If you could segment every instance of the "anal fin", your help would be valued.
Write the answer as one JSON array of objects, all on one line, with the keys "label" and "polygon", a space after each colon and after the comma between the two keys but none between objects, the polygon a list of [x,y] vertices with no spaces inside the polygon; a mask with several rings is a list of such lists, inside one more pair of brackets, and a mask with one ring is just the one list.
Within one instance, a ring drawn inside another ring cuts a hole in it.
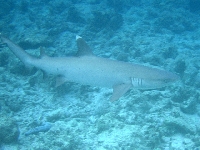
[{"label": "anal fin", "polygon": [[132,84],[121,84],[113,86],[113,93],[111,97],[110,96],[110,101],[112,101],[112,102],[119,99],[122,95],[123,95],[131,88]]}]

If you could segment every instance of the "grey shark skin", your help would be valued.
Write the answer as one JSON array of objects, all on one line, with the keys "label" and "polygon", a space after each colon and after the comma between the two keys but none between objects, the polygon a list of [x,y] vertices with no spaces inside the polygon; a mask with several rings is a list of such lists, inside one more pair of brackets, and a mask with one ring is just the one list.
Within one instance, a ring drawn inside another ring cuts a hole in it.
[{"label": "grey shark skin", "polygon": [[20,47],[5,37],[1,36],[1,41],[6,44],[13,53],[26,65],[30,66],[34,66],[46,72],[51,74],[58,75],[57,86],[67,81],[75,82],[86,85],[105,87],[113,88],[113,93],[110,100],[113,101],[118,99],[131,88],[142,89],[154,89],[163,87],[178,80],[179,78],[178,76],[170,72],[151,67],[119,61],[94,56],[94,55],[85,41],[80,36],[76,36],[76,38],[78,49],[77,56],[71,57],[50,57],[46,56],[42,51],[41,54],[41,58],[37,58],[32,56],[27,53]]}]

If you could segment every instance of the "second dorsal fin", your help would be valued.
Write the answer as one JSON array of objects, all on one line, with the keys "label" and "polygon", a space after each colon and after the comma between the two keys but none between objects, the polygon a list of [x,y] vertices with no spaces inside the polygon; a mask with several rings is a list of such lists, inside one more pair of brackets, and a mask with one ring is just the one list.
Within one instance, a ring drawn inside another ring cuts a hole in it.
[{"label": "second dorsal fin", "polygon": [[83,38],[77,35],[76,37],[77,45],[78,49],[77,56],[87,56],[85,55],[90,56],[94,55],[92,51]]},{"label": "second dorsal fin", "polygon": [[40,47],[40,58],[47,57],[47,54],[46,56],[44,47]]}]

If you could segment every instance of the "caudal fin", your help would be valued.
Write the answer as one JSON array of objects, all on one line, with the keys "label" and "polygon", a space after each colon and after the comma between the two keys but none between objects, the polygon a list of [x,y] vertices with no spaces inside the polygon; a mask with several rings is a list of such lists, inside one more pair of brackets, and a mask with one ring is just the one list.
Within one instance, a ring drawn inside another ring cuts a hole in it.
[{"label": "caudal fin", "polygon": [[27,53],[19,46],[7,38],[1,35],[0,36],[0,37],[2,44],[7,44],[8,48],[23,62],[26,66],[28,66],[32,65],[32,61],[35,59],[37,59],[33,57]]}]

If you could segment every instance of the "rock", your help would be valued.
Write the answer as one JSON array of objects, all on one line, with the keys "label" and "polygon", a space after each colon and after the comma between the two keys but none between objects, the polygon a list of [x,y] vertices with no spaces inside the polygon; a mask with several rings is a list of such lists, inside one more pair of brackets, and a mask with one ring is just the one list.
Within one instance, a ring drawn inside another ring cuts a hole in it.
[{"label": "rock", "polygon": [[186,101],[185,101],[181,104],[180,109],[183,113],[190,114],[195,114],[197,110],[196,106],[197,104],[197,102],[195,98],[192,97],[190,98]]},{"label": "rock", "polygon": [[95,11],[93,13],[93,19],[91,19],[90,26],[92,30],[99,31],[105,29],[111,31],[115,31],[119,29],[123,24],[123,19],[122,15],[121,15],[117,13],[109,12],[110,13]]},{"label": "rock", "polygon": [[0,13],[0,17],[1,17],[10,13],[14,7],[14,2],[10,1],[0,1],[0,11],[1,9]]},{"label": "rock", "polygon": [[16,96],[17,102],[16,100],[14,104],[13,101],[13,99],[11,98],[6,99],[5,102],[5,106],[7,106],[11,111],[16,112],[20,111],[22,109],[23,101],[23,100],[17,97]]},{"label": "rock", "polygon": [[189,7],[190,11],[194,13],[199,11],[200,9],[200,1],[198,0],[189,0]]},{"label": "rock", "polygon": [[5,143],[13,143],[18,141],[18,139],[20,132],[16,123],[13,119],[9,117],[4,116],[0,118],[1,122],[0,120],[0,144]]},{"label": "rock", "polygon": [[3,67],[0,67],[0,74],[2,74],[5,70]]},{"label": "rock", "polygon": [[39,133],[40,132],[45,132],[49,131],[52,126],[52,124],[48,122],[43,123],[41,126],[38,126],[34,128],[31,129],[25,133],[26,136]]},{"label": "rock", "polygon": [[74,23],[85,23],[85,19],[82,17],[80,12],[74,7],[70,7],[68,11],[67,21]]},{"label": "rock", "polygon": [[183,60],[178,60],[176,63],[174,70],[181,75],[183,74],[186,69],[186,64],[184,60],[182,59]]},{"label": "rock", "polygon": [[165,118],[167,119],[164,121],[164,125],[168,130],[169,133],[167,134],[182,133],[191,133],[191,134],[195,133],[197,129],[196,128],[195,124],[191,122],[189,124],[187,119],[183,119],[185,118],[180,116],[178,117],[174,117],[170,116]]},{"label": "rock", "polygon": [[8,63],[9,54],[7,53],[0,53],[0,67],[3,67],[7,65]]},{"label": "rock", "polygon": [[65,115],[65,113],[61,110],[56,110],[51,112],[47,115],[47,117],[46,118],[48,122],[55,122],[59,120],[61,120],[66,117],[64,117]]}]

